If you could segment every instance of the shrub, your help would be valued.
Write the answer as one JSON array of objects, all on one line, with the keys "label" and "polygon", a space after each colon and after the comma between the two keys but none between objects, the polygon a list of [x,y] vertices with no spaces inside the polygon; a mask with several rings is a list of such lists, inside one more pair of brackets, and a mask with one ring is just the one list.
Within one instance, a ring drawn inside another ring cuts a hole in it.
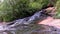
[{"label": "shrub", "polygon": [[54,17],[56,18],[60,18],[60,0],[57,0],[56,5],[55,3],[56,11],[56,15]]},{"label": "shrub", "polygon": [[14,19],[22,18],[33,15],[33,14],[44,7],[46,7],[48,5],[49,1],[50,0],[0,0],[1,1],[0,4],[0,21],[7,21],[5,22],[16,20]]}]

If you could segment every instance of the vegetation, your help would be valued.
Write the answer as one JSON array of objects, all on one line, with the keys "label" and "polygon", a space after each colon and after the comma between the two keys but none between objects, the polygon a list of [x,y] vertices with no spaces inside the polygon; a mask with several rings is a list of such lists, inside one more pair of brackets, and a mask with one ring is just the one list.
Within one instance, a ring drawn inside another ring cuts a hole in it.
[{"label": "vegetation", "polygon": [[0,0],[1,1],[0,4],[0,21],[13,21],[14,19],[23,18],[31,15],[35,13],[33,12],[39,11],[37,10],[43,9],[41,8],[47,6],[47,5],[49,2],[49,0]]},{"label": "vegetation", "polygon": [[[33,15],[34,13],[40,10],[45,7],[49,4],[53,4],[54,5],[55,4],[57,0],[51,1],[53,0],[0,0],[0,21],[7,21],[5,22],[16,20],[14,19],[22,18]],[[58,0],[58,2],[59,2],[59,1]]]},{"label": "vegetation", "polygon": [[55,8],[56,6],[56,13],[55,18],[60,18],[60,0],[58,0],[56,3]]}]

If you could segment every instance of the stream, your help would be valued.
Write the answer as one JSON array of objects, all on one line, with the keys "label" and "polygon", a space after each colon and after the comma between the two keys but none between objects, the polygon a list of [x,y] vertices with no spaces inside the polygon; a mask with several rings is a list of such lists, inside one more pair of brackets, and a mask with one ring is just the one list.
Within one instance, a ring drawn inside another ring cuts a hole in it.
[{"label": "stream", "polygon": [[44,25],[40,24],[42,25],[34,24],[37,22],[35,21],[46,19],[47,16],[52,16],[45,13],[47,11],[43,10],[42,10],[37,12],[33,15],[22,19],[15,20],[10,23],[4,25],[0,25],[0,34],[60,34],[60,29],[57,28],[52,26]]}]

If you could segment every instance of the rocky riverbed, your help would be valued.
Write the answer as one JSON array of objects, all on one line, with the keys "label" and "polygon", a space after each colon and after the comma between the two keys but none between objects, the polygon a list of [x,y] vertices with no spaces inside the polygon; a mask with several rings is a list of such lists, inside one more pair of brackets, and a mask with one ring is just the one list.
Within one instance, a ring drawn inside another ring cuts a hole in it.
[{"label": "rocky riverbed", "polygon": [[3,26],[3,29],[0,30],[0,34],[60,34],[60,29],[57,28],[52,26],[45,25],[39,24],[41,25],[35,24],[31,24],[27,25],[21,24],[23,25],[18,25],[13,27],[5,28],[5,30]]},{"label": "rocky riverbed", "polygon": [[52,16],[47,14],[48,13],[44,13],[47,11],[44,10],[40,10],[42,11],[37,12],[33,15],[32,16],[21,19],[15,20],[12,22],[5,24],[1,24],[0,27],[0,34],[60,34],[60,29],[53,26],[45,25],[40,24],[36,24],[37,19],[38,20],[42,21],[40,20],[46,19],[47,16]]}]

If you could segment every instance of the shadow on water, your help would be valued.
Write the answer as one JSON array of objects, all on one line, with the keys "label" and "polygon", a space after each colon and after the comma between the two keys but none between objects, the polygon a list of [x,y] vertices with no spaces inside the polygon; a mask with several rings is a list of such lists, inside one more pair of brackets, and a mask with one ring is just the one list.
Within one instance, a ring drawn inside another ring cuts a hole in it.
[{"label": "shadow on water", "polygon": [[22,19],[14,20],[13,22],[3,25],[0,26],[0,34],[60,34],[59,32],[60,30],[52,26],[42,25],[43,24],[40,25],[36,24],[35,25],[36,21],[46,19],[47,16],[51,16],[52,15],[47,15],[49,14],[45,13],[46,11],[44,9],[40,11],[35,13],[35,14],[29,17],[24,18]]}]

